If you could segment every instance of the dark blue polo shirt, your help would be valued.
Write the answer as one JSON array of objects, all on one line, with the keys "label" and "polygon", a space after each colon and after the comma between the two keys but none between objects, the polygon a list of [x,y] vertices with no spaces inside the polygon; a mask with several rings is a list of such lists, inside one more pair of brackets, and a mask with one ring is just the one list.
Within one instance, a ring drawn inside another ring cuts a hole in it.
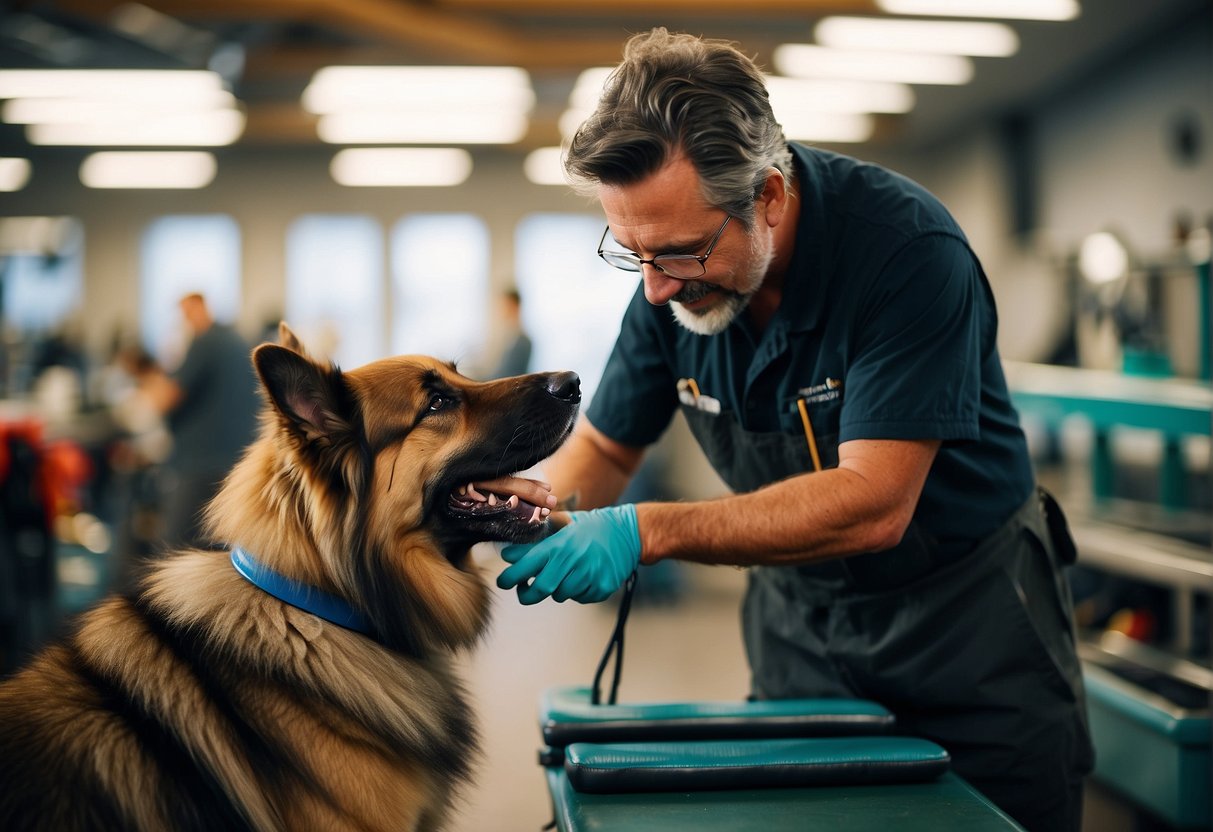
[{"label": "dark blue polo shirt", "polygon": [[[1027,498],[1035,482],[1025,441],[1010,401],[996,345],[997,314],[988,282],[961,229],[939,201],[919,185],[885,169],[834,153],[792,145],[798,180],[800,211],[795,247],[780,306],[764,331],[755,331],[744,312],[721,334],[701,337],[679,326],[669,309],[648,304],[640,287],[626,312],[619,337],[587,415],[592,424],[613,440],[632,446],[647,446],[661,435],[679,404],[691,402],[687,379],[699,393],[696,410],[738,420],[746,432],[804,434],[799,404],[802,400],[825,468],[837,464],[837,443],[858,439],[942,439],[915,517],[946,554],[959,554],[999,527]],[[735,453],[760,452],[765,443],[755,442]]]}]

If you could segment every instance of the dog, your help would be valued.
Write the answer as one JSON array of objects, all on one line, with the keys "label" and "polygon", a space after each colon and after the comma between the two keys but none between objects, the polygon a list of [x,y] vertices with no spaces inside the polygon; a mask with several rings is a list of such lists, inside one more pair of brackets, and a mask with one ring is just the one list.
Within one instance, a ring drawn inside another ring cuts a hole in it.
[{"label": "dog", "polygon": [[130,595],[108,597],[83,616],[73,634],[44,650],[0,687],[0,830],[430,830],[444,827],[458,789],[468,783],[477,751],[474,719],[450,663],[453,652],[472,646],[486,630],[491,596],[468,552],[477,541],[530,542],[549,533],[548,510],[512,495],[483,494],[472,485],[526,469],[552,454],[571,433],[580,402],[578,377],[566,371],[475,383],[438,359],[416,356],[390,357],[347,372],[310,357],[284,323],[277,343],[257,346],[252,357],[267,400],[260,431],[204,513],[208,532],[224,551],[183,550],[158,559]]}]

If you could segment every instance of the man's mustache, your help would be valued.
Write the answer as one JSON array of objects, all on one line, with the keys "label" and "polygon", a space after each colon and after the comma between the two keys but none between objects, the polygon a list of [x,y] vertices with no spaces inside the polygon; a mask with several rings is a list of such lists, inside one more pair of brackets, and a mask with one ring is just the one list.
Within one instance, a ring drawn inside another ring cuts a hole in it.
[{"label": "man's mustache", "polygon": [[701,281],[688,281],[671,299],[671,301],[684,304],[693,303],[701,299],[714,291],[722,290],[717,285]]}]

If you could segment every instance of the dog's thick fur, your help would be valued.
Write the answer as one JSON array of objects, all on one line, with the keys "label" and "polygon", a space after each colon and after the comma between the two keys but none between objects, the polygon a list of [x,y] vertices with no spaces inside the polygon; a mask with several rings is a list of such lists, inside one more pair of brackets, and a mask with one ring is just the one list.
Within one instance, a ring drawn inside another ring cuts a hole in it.
[{"label": "dog's thick fur", "polygon": [[0,688],[0,830],[54,830],[428,830],[442,827],[455,789],[467,780],[475,751],[475,725],[449,662],[453,651],[473,644],[485,629],[490,597],[467,552],[477,540],[537,540],[548,523],[534,521],[534,505],[469,503],[453,493],[461,483],[491,479],[529,467],[555,450],[571,430],[580,398],[575,374],[534,374],[487,383],[471,382],[448,365],[423,357],[388,358],[346,373],[308,358],[285,325],[281,345],[261,345],[253,355],[268,401],[261,435],[231,473],[207,512],[208,528],[220,546],[240,546],[280,573],[343,598],[372,622],[373,638],[339,627],[266,594],[235,571],[225,550],[176,552],[153,564],[137,595],[108,598],[83,618],[75,634],[46,650]]}]

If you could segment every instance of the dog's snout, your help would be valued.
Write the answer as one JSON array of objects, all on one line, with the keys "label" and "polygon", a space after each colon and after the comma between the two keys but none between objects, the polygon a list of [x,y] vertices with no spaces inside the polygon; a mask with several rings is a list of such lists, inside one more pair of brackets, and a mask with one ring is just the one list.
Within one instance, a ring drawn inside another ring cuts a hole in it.
[{"label": "dog's snout", "polygon": [[579,402],[581,398],[579,376],[573,372],[562,372],[552,374],[547,381],[546,390],[550,395],[563,401],[572,402]]}]

